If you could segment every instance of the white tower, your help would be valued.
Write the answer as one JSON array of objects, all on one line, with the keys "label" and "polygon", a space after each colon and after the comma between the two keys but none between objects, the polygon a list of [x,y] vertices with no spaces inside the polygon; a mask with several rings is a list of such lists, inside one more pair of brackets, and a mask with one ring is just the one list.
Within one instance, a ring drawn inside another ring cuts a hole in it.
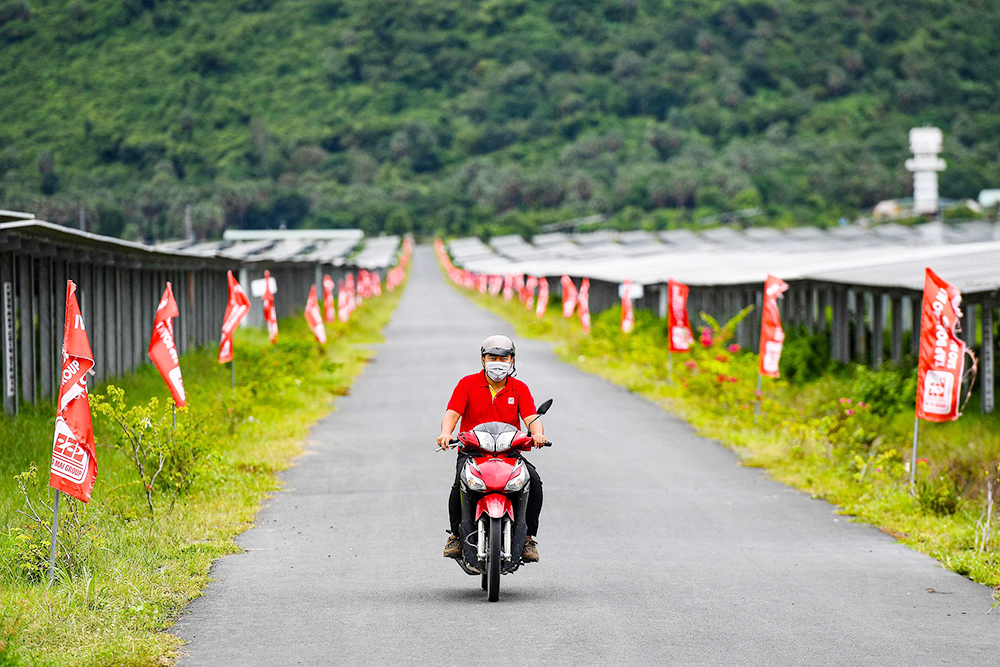
[{"label": "white tower", "polygon": [[913,213],[917,215],[925,214],[936,215],[939,209],[937,172],[946,169],[946,162],[937,155],[942,151],[943,136],[941,130],[935,127],[912,128],[909,133],[910,150],[914,153],[914,157],[906,161],[905,168],[914,173]]}]

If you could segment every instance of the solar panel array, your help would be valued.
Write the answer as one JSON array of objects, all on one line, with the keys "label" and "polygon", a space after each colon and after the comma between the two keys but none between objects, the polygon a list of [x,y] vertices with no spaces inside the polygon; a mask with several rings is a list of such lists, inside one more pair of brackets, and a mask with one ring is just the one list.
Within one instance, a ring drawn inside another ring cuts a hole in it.
[{"label": "solar panel array", "polygon": [[991,223],[976,222],[948,225],[939,222],[913,226],[890,224],[869,228],[850,226],[825,230],[809,227],[780,230],[772,228],[752,228],[745,231],[724,227],[699,232],[683,229],[658,232],[636,231],[625,232],[603,231],[577,234],[555,233],[539,235],[530,244],[519,236],[496,237],[487,244],[476,238],[455,239],[448,245],[455,264],[473,272],[492,274],[522,273],[540,276],[566,275],[618,282],[628,279],[643,285],[661,285],[671,278],[696,286],[761,284],[769,272],[788,281],[803,280],[915,290],[922,290],[924,267],[935,268],[967,295],[1000,290],[1000,226]]}]

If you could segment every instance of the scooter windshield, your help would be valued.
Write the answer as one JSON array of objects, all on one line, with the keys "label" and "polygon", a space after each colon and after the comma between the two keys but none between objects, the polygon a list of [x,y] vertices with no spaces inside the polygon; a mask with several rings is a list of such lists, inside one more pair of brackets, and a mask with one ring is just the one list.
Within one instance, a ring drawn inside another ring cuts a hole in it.
[{"label": "scooter windshield", "polygon": [[498,453],[510,449],[514,437],[518,431],[514,426],[504,422],[486,422],[473,428],[473,432],[476,436],[478,440],[480,448],[487,452]]}]

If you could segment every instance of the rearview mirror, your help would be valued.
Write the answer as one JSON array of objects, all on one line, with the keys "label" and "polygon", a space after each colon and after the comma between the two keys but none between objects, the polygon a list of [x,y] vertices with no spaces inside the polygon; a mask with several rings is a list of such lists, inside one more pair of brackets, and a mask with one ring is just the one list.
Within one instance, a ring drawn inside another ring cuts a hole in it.
[{"label": "rearview mirror", "polygon": [[548,399],[541,404],[536,410],[536,414],[540,415],[544,415],[548,411],[552,404],[552,399]]}]

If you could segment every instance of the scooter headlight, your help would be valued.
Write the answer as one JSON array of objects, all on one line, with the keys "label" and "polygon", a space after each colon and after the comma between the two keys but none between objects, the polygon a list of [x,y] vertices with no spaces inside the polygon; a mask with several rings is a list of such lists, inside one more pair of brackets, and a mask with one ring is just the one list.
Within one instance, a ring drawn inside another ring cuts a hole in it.
[{"label": "scooter headlight", "polygon": [[529,480],[529,475],[525,466],[520,461],[505,485],[505,491],[510,492],[515,492],[520,491]]},{"label": "scooter headlight", "polygon": [[486,492],[486,485],[484,481],[475,475],[472,471],[474,463],[470,462],[461,470],[460,478],[467,488],[473,491],[480,492]]}]

